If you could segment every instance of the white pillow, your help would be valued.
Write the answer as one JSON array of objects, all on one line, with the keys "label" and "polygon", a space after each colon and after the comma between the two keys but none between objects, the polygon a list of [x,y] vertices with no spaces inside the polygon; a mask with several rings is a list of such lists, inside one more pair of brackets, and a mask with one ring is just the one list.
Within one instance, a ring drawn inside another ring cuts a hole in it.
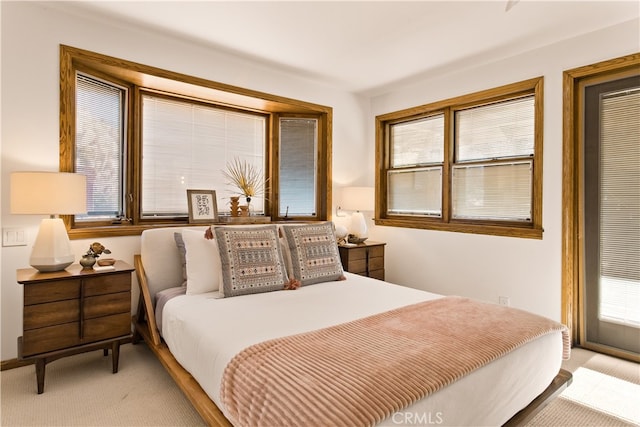
[{"label": "white pillow", "polygon": [[217,243],[215,239],[209,240],[205,239],[203,230],[194,230],[184,229],[182,234],[186,249],[187,295],[191,295],[216,291],[219,289],[221,278],[221,262]]}]

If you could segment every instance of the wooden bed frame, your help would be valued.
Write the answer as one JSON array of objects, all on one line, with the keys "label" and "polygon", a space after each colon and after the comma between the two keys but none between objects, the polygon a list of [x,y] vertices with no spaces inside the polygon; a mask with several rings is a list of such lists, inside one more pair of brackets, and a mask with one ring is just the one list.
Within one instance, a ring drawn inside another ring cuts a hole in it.
[{"label": "wooden bed frame", "polygon": [[[133,317],[134,332],[133,339],[134,344],[144,340],[205,422],[210,426],[228,427],[232,425],[191,375],[176,360],[165,343],[160,336],[156,323],[152,296],[150,294],[143,263],[140,255],[134,255],[134,263],[140,291],[137,313]],[[514,415],[504,426],[520,426],[525,424],[569,386],[572,380],[572,374],[562,368],[548,387],[526,407]]]}]

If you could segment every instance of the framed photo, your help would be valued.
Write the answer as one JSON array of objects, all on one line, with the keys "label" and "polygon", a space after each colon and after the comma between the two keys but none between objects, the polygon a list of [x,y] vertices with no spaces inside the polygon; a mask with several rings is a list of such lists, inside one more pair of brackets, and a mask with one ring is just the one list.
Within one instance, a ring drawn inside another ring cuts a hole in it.
[{"label": "framed photo", "polygon": [[218,218],[216,195],[215,190],[197,190],[187,189],[188,207],[188,215],[189,223],[208,223],[217,222]]}]

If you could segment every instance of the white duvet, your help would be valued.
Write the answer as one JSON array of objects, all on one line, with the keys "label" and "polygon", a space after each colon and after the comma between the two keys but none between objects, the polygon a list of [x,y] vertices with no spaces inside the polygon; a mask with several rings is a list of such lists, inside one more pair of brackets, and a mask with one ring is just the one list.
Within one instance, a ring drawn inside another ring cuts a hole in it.
[{"label": "white duvet", "polygon": [[[302,287],[294,291],[280,291],[220,299],[217,292],[197,295],[185,295],[173,298],[165,305],[162,317],[163,336],[174,357],[196,379],[203,389],[224,413],[225,409],[219,397],[219,389],[225,367],[235,354],[249,346],[266,340],[330,326],[421,301],[439,298],[438,295],[356,275],[345,273],[347,280],[323,283]],[[385,420],[382,425],[411,425],[488,426],[501,425],[527,405],[548,386],[560,368],[562,357],[562,333],[556,332],[542,337],[493,362]]]}]

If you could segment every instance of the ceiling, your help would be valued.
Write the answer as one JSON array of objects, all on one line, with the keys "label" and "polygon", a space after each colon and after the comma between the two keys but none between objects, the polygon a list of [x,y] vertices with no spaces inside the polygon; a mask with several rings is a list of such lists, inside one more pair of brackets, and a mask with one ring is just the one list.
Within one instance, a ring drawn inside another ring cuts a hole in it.
[{"label": "ceiling", "polygon": [[79,12],[157,30],[286,70],[347,91],[372,94],[415,78],[476,64],[480,61],[492,61],[616,24],[638,18],[640,14],[640,1],[537,1],[533,0],[453,1],[237,1],[78,1],[64,4]]}]

